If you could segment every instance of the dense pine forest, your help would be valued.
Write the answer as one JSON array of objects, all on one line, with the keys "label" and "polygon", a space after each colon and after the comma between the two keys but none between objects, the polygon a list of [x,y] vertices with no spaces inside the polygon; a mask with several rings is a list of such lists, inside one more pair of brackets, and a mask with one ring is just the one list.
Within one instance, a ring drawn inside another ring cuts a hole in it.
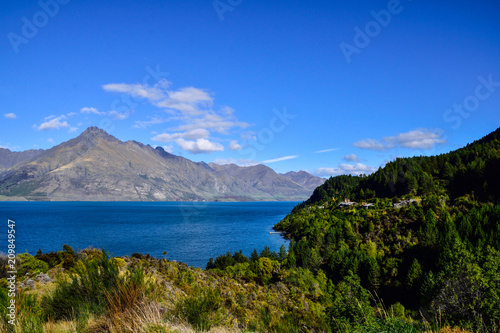
[{"label": "dense pine forest", "polygon": [[[109,258],[103,251],[89,250],[76,253],[68,246],[58,253],[19,256],[20,278],[25,283],[28,278],[48,273],[56,280],[42,286],[38,283],[32,288],[21,288],[17,313],[21,323],[14,329],[7,324],[7,311],[2,310],[3,330],[14,332],[176,332],[182,331],[261,332],[498,332],[500,328],[500,202],[500,129],[479,140],[451,153],[428,157],[399,158],[369,176],[334,176],[314,191],[310,199],[299,205],[274,228],[290,239],[288,248],[283,247],[277,253],[265,248],[246,256],[240,252],[223,254],[209,261],[205,270],[189,268],[182,264],[138,254],[123,258]],[[8,283],[2,278],[0,301],[7,306]]]}]

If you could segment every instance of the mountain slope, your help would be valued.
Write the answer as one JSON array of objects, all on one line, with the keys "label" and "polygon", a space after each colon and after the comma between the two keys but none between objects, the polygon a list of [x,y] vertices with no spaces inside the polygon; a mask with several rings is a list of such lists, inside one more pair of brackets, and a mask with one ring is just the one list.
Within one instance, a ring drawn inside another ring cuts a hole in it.
[{"label": "mountain slope", "polygon": [[0,148],[0,172],[1,172],[15,165],[35,158],[44,151],[42,150],[29,150],[21,152],[13,152],[8,149]]},{"label": "mountain slope", "polygon": [[195,163],[185,158],[167,153],[161,148],[153,148],[134,141],[123,142],[95,127],[90,127],[79,136],[38,154],[34,160],[11,167],[0,176],[0,195],[23,197],[34,200],[212,200],[305,200],[313,191],[275,173],[272,169],[262,165],[246,168],[235,166],[219,166],[215,164]]},{"label": "mountain slope", "polygon": [[321,186],[326,180],[326,179],[314,176],[305,171],[302,171],[296,172],[291,171],[281,175],[291,180],[300,185],[310,189],[313,190],[319,186]]}]

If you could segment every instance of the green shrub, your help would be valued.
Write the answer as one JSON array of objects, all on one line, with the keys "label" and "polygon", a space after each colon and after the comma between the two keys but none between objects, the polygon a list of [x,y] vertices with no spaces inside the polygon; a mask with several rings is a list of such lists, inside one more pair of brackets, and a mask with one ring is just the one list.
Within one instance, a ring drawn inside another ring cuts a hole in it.
[{"label": "green shrub", "polygon": [[211,288],[207,289],[196,288],[191,295],[190,295],[176,304],[175,313],[178,318],[185,320],[190,324],[198,331],[206,331],[219,324],[222,319],[221,313],[222,303],[220,292]]},{"label": "green shrub", "polygon": [[36,275],[42,272],[45,273],[49,270],[49,265],[45,262],[34,257],[27,253],[19,254],[18,257],[20,260],[20,264],[17,271],[20,276],[24,276],[27,272],[32,275]]}]

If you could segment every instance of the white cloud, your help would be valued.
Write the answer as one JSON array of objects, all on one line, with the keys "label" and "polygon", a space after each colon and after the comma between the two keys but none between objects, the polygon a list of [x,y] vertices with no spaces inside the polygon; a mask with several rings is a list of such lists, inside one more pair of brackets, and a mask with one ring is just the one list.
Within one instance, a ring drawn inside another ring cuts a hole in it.
[{"label": "white cloud", "polygon": [[105,115],[105,113],[103,112],[98,111],[96,108],[90,107],[84,107],[80,109],[80,112],[83,113],[88,114]]},{"label": "white cloud", "polygon": [[47,141],[49,143],[54,143],[54,139],[52,138],[48,138]]},{"label": "white cloud", "polygon": [[209,136],[209,131],[205,129],[195,129],[189,131],[169,134],[167,133],[160,134],[152,138],[151,140],[159,142],[168,142],[173,141],[179,139],[186,139],[190,140],[203,139],[207,139]]},{"label": "white cloud", "polygon": [[[103,89],[107,91],[124,93],[134,97],[144,98],[153,105],[164,110],[169,116],[165,118],[158,117],[148,120],[135,122],[134,128],[145,128],[154,125],[172,121],[175,125],[167,130],[174,132],[156,135],[152,140],[162,142],[178,141],[179,148],[187,147],[186,151],[219,151],[224,146],[208,141],[212,133],[218,133],[224,135],[229,135],[232,128],[247,128],[249,124],[238,120],[235,116],[232,108],[223,105],[217,109],[213,108],[214,100],[213,94],[207,90],[194,87],[184,87],[176,90],[170,88],[171,82],[162,79],[157,85],[114,83],[103,85]],[[231,146],[232,150],[241,149],[237,142]]]},{"label": "white cloud", "polygon": [[241,150],[242,148],[242,147],[236,140],[232,140],[229,145],[229,150],[233,151],[237,150]]},{"label": "white cloud", "polygon": [[77,127],[70,127],[69,132],[70,133],[76,132],[78,129]]},{"label": "white cloud", "polygon": [[321,150],[314,152],[317,153],[323,153],[335,151],[339,150],[341,148],[333,148],[329,149]]},{"label": "white cloud", "polygon": [[401,133],[394,137],[389,137],[385,139],[388,141],[401,146],[405,148],[414,149],[432,149],[436,144],[445,143],[446,141],[443,137],[443,132],[438,130],[419,129],[405,133]]},{"label": "white cloud", "polygon": [[382,140],[366,139],[354,143],[354,146],[362,149],[382,151],[398,147],[413,149],[428,150],[434,148],[435,145],[447,142],[446,141],[443,136],[443,131],[437,129],[433,130],[425,129],[418,129],[405,133],[401,133],[395,136],[384,137]]},{"label": "white cloud", "polygon": [[344,160],[354,162],[359,162],[360,160],[357,155],[353,154],[351,154],[346,156],[345,155]]},{"label": "white cloud", "polygon": [[108,114],[109,116],[114,118],[116,120],[124,120],[128,118],[129,116],[129,114],[127,113],[121,113],[117,111],[113,110],[111,111],[109,111]]},{"label": "white cloud", "polygon": [[203,107],[211,106],[213,101],[213,97],[209,93],[204,90],[192,87],[181,88],[181,89],[177,91],[167,91],[168,97],[160,101],[156,105],[159,107],[176,110],[180,112],[185,115],[198,115],[203,114]]},{"label": "white cloud", "polygon": [[340,164],[338,168],[331,167],[327,167],[319,168],[315,169],[313,173],[318,176],[324,177],[325,176],[336,176],[344,174],[358,175],[363,174],[370,174],[377,171],[377,168],[371,166],[367,166],[361,163],[357,163],[353,165],[351,164]]},{"label": "white cloud", "polygon": [[268,160],[260,162],[263,164],[268,164],[282,161],[294,159],[300,157],[297,155],[290,155],[292,156],[287,156],[279,158],[273,159]]},{"label": "white cloud", "polygon": [[4,114],[4,117],[8,119],[16,119],[17,117],[18,116],[14,113],[8,113]]},{"label": "white cloud", "polygon": [[45,118],[46,121],[39,126],[35,125],[33,126],[39,130],[46,130],[59,129],[69,127],[69,124],[65,121],[66,117],[63,115],[59,117],[50,116]]},{"label": "white cloud", "polygon": [[221,144],[212,142],[206,139],[201,138],[194,141],[190,141],[180,138],[175,141],[181,149],[188,151],[194,154],[205,153],[210,153],[218,151],[223,151],[224,147]]}]

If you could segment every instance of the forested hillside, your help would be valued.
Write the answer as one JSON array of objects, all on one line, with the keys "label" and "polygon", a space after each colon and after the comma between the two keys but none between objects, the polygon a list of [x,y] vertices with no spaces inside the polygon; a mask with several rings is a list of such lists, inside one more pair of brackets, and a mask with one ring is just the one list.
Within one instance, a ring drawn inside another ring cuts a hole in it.
[{"label": "forested hillside", "polygon": [[[284,231],[291,240],[287,254],[280,265],[276,255],[275,273],[295,277],[281,280],[302,288],[312,288],[305,281],[317,280],[312,283],[321,289],[321,297],[315,300],[322,305],[317,315],[323,331],[380,331],[403,332],[420,331],[447,326],[479,331],[497,332],[500,328],[500,219],[499,190],[500,152],[499,129],[484,138],[454,152],[430,157],[399,158],[369,176],[340,176],[331,178],[323,185],[317,188],[309,200],[295,208],[292,213],[275,226],[275,230]],[[206,267],[233,274],[248,275],[237,256],[231,261],[228,256],[221,256]],[[259,260],[255,252],[253,261]],[[252,271],[252,264],[247,269]]]},{"label": "forested hillside", "polygon": [[407,195],[416,196],[435,194],[446,195],[452,200],[465,195],[471,195],[474,199],[482,202],[497,201],[500,197],[500,178],[498,174],[500,167],[500,128],[475,142],[450,153],[427,157],[398,158],[368,177],[344,176],[333,177],[316,189],[311,197],[306,203],[310,204],[330,199],[334,197],[357,199],[384,198],[402,197]]}]

